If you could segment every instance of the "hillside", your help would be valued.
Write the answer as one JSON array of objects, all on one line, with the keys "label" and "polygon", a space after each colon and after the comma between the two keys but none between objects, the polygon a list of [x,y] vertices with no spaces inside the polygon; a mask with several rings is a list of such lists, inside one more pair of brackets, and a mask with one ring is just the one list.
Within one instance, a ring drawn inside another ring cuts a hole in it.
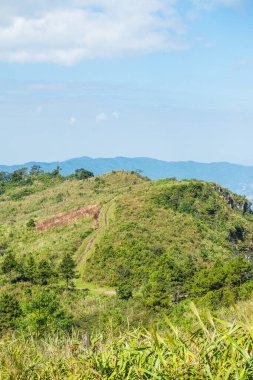
[{"label": "hillside", "polygon": [[[161,180],[147,183],[143,186],[134,188],[129,192],[118,197],[114,201],[112,220],[96,245],[91,257],[87,259],[84,278],[104,284],[114,286],[124,286],[134,292],[140,293],[144,296],[146,304],[151,307],[169,306],[185,298],[207,295],[214,297],[216,290],[220,301],[224,290],[228,285],[232,287],[238,285],[241,280],[229,278],[233,267],[235,272],[244,256],[251,257],[253,245],[252,233],[253,229],[250,205],[246,200],[215,185],[198,181],[185,181]],[[217,268],[222,264],[229,272],[219,273]],[[206,282],[210,275],[210,284]],[[238,271],[237,275],[241,278]]]},{"label": "hillside", "polygon": [[144,176],[154,179],[170,178],[174,177],[178,179],[188,179],[195,178],[195,179],[218,183],[234,192],[244,195],[253,200],[253,167],[234,164],[224,162],[212,163],[201,163],[189,161],[187,162],[169,162],[148,158],[129,158],[125,157],[105,158],[98,158],[80,157],[61,162],[54,162],[48,163],[38,162],[40,163],[32,162],[20,165],[10,166],[6,166],[0,165],[0,171],[5,171],[10,172],[23,167],[31,168],[34,164],[38,164],[47,172],[51,172],[58,164],[62,169],[62,175],[70,175],[77,169],[81,167],[91,171],[96,175],[100,175],[112,171],[121,171],[119,170],[133,171],[140,170]]},{"label": "hillside", "polygon": [[[50,260],[53,266],[58,265],[64,254],[71,254],[78,264],[78,269],[81,274],[80,284],[94,283],[103,287],[121,288],[130,294],[140,294],[150,307],[169,306],[188,297],[199,297],[213,291],[222,292],[228,285],[235,289],[242,281],[247,282],[247,273],[237,273],[238,279],[227,279],[231,273],[218,273],[223,279],[216,279],[215,267],[219,264],[238,267],[238,262],[251,258],[253,246],[253,228],[250,204],[245,198],[229,192],[215,184],[192,180],[177,181],[172,179],[152,181],[135,173],[121,172],[114,172],[85,180],[78,180],[73,177],[62,177],[61,175],[39,174],[17,182],[7,181],[0,197],[0,244],[2,257],[11,252],[21,262],[31,256],[38,262],[43,259]],[[208,276],[213,277],[208,285],[203,283],[203,278]]]},{"label": "hillside", "polygon": [[[7,250],[11,251],[21,257],[32,254],[38,259],[52,255],[58,260],[63,252],[68,252],[76,255],[78,249],[85,241],[85,237],[92,233],[96,226],[94,219],[104,205],[111,201],[116,195],[125,193],[132,185],[136,186],[146,181],[136,174],[120,173],[118,174],[110,174],[82,181],[73,179],[67,179],[60,176],[52,177],[43,174],[33,178],[32,182],[16,183],[6,187],[0,198],[0,215],[1,233],[0,237],[3,246],[8,246]],[[53,218],[64,218],[63,214],[75,212],[86,207],[91,208],[90,212],[82,213],[76,217],[70,216],[69,221],[50,226]],[[27,228],[27,223],[32,219],[37,224],[35,229]],[[49,224],[48,228],[43,228],[43,223]],[[94,213],[94,206],[97,212]]]},{"label": "hillside", "polygon": [[[194,180],[181,180],[168,179],[152,181],[135,172],[112,172],[94,178],[90,172],[85,180],[75,176],[62,177],[57,170],[49,174],[35,173],[22,173],[0,181],[0,343],[5,349],[0,352],[1,375],[8,379],[86,378],[141,379],[174,377],[206,379],[211,370],[215,378],[222,378],[225,365],[230,374],[252,372],[245,355],[241,356],[240,344],[250,346],[251,302],[253,291],[252,254],[253,250],[253,217],[248,200],[229,191],[217,184]],[[213,322],[206,310],[210,310],[220,317],[225,315],[228,321]],[[234,320],[236,305],[244,311],[240,314],[236,312],[239,325],[232,325],[229,321]],[[223,356],[224,346],[227,354],[224,361],[213,361],[213,355]],[[153,329],[148,333],[151,325],[161,330],[159,336]],[[174,364],[179,356],[181,365]],[[239,367],[234,368],[235,357]],[[245,327],[239,327],[242,319]],[[25,349],[25,356],[21,352],[21,347]],[[229,339],[234,339],[234,347]]]}]

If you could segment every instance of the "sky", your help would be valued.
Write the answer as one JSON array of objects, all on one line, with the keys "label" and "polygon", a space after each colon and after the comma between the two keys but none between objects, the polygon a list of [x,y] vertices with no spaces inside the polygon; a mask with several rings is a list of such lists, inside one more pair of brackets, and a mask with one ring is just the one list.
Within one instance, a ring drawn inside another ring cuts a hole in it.
[{"label": "sky", "polygon": [[0,1],[0,117],[0,164],[12,164],[30,161],[58,161],[80,156],[101,157],[125,156],[132,157],[151,157],[169,161],[181,161],[190,160],[202,162],[225,161],[253,166],[253,1],[249,0],[18,0]]}]

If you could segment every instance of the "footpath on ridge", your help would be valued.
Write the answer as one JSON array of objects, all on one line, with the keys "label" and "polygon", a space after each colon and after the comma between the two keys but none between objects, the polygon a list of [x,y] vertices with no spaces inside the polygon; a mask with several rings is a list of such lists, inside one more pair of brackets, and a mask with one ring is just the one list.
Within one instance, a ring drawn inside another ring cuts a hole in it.
[{"label": "footpath on ridge", "polygon": [[[96,226],[94,231],[90,239],[87,244],[85,249],[78,259],[77,262],[78,267],[80,268],[83,263],[94,247],[99,237],[108,226],[109,222],[108,218],[109,212],[113,204],[114,199],[100,209],[96,219]],[[116,290],[101,287],[95,288],[91,287],[93,292],[107,295],[116,295]],[[85,289],[89,287],[87,285],[86,287],[84,283],[84,287],[80,286],[77,287],[80,289]]]}]

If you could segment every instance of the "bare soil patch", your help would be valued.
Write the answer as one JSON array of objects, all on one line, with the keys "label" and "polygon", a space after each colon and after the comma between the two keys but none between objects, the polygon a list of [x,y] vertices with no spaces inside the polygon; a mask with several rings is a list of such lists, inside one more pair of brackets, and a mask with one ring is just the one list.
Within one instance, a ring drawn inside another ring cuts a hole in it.
[{"label": "bare soil patch", "polygon": [[94,225],[95,229],[97,227],[98,219],[100,212],[100,207],[97,205],[90,205],[80,208],[63,213],[58,214],[51,218],[43,221],[38,222],[36,225],[36,229],[38,232],[45,231],[52,228],[59,227],[71,224],[77,220],[82,218],[84,217],[91,216],[93,217]]}]

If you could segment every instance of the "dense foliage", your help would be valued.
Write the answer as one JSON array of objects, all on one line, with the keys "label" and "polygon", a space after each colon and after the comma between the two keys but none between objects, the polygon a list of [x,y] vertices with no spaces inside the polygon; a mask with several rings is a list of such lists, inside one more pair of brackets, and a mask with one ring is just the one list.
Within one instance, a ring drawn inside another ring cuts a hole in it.
[{"label": "dense foliage", "polygon": [[157,308],[170,307],[186,298],[196,298],[221,289],[230,289],[236,298],[240,297],[237,287],[252,280],[252,219],[250,208],[244,213],[244,205],[248,201],[231,193],[229,199],[233,199],[233,207],[228,203],[227,192],[218,192],[213,185],[197,181],[186,181],[178,182],[171,180],[164,180],[153,183],[141,190],[122,196],[115,201],[114,219],[98,243],[92,256],[87,261],[85,274],[90,280],[121,287],[127,285],[133,294],[142,294],[144,301],[148,307]]}]

